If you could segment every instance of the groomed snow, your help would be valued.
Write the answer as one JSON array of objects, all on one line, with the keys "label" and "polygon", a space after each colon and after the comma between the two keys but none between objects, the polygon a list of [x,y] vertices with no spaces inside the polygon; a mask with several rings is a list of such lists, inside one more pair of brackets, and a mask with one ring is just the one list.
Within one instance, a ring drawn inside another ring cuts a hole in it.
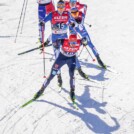
[{"label": "groomed snow", "polygon": [[[79,59],[80,59],[83,71],[89,75],[93,79],[101,83],[99,84],[87,81],[80,77],[77,70],[75,74],[76,80],[76,96],[79,110],[72,109],[70,100],[68,99],[70,90],[69,85],[69,78],[67,65],[62,68],[63,86],[64,88],[60,94],[58,91],[57,80],[56,76],[44,93],[44,96],[41,97],[35,102],[22,109],[19,108],[23,103],[32,98],[35,93],[39,90],[44,81],[43,74],[43,64],[42,55],[39,50],[34,51],[23,55],[18,56],[18,53],[34,48],[39,46],[36,43],[38,39],[38,28],[37,5],[36,0],[32,1],[29,0],[22,34],[18,34],[17,42],[14,43],[16,33],[23,4],[23,0],[1,0],[0,3],[0,134],[134,134],[134,53],[134,0],[81,0],[81,2],[89,5],[85,22],[92,25],[91,29],[86,25],[85,25],[90,35],[92,41],[98,50],[103,61],[112,68],[118,72],[114,73],[97,68],[97,62],[93,63],[85,48]],[[54,60],[52,60],[53,51],[52,47],[47,47],[45,56],[46,58],[46,75],[48,76]],[[51,32],[49,23],[47,23],[45,34],[45,38],[47,38]]]}]

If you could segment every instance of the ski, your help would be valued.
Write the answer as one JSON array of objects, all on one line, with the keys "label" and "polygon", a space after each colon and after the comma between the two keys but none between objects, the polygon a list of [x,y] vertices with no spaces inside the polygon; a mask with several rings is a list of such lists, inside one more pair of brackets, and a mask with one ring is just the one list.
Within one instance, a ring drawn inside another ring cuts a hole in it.
[{"label": "ski", "polygon": [[86,78],[82,79],[79,80],[86,80],[90,82],[96,83],[97,84],[101,84],[99,81],[91,79],[88,77],[89,78],[84,79]]},{"label": "ski", "polygon": [[101,83],[96,80],[94,80],[90,78],[89,77],[89,76],[85,78],[82,80],[86,80],[94,83],[100,84]]},{"label": "ski", "polygon": [[20,108],[23,108],[28,105],[34,101],[36,100],[34,99],[30,99],[30,100],[23,104]]},{"label": "ski", "polygon": [[88,81],[98,84],[102,84],[96,80],[90,79],[89,77]]},{"label": "ski", "polygon": [[[33,98],[31,99],[22,105],[20,108],[23,108],[28,105],[37,100]],[[40,95],[43,96],[43,94]]]},{"label": "ski", "polygon": [[58,91],[60,94],[63,88],[62,86],[58,86]]},{"label": "ski", "polygon": [[73,101],[73,104],[72,102],[74,109],[79,110],[79,108],[76,102],[77,101]]},{"label": "ski", "polygon": [[73,101],[69,95],[69,99],[72,103],[72,106],[74,109],[79,110],[79,108],[76,102],[76,99],[74,100]]},{"label": "ski", "polygon": [[102,66],[97,65],[98,68],[101,68],[108,71],[112,73],[116,73],[117,75],[117,71],[106,65],[106,68],[100,67]]},{"label": "ski", "polygon": [[22,55],[30,52],[41,48],[37,47],[32,49],[19,53],[18,54],[18,55]]},{"label": "ski", "polygon": [[107,67],[106,70],[113,73],[117,74],[117,71],[109,67]]}]

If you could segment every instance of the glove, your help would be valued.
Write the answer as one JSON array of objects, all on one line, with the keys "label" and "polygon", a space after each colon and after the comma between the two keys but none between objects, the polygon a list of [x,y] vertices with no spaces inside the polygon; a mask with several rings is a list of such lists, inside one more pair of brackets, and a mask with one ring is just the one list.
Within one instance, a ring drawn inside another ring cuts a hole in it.
[{"label": "glove", "polygon": [[[48,45],[48,39],[45,43],[44,41],[44,47],[47,47]],[[39,47],[39,48],[42,53],[43,49],[42,43]]]},{"label": "glove", "polygon": [[75,23],[70,23],[71,27],[75,27]]},{"label": "glove", "polygon": [[82,19],[81,18],[77,18],[75,19],[78,24],[81,24]]},{"label": "glove", "polygon": [[44,22],[42,21],[40,21],[39,25],[42,26],[44,26]]},{"label": "glove", "polygon": [[85,36],[84,39],[83,37],[81,41],[84,46],[85,46],[89,43],[88,42],[86,38]]}]

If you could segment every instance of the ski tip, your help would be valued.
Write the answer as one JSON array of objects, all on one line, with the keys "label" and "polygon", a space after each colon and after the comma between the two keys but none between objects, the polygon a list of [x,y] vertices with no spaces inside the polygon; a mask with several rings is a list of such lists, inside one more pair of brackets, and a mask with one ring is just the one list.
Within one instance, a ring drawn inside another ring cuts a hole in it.
[{"label": "ski tip", "polygon": [[23,104],[20,108],[23,108],[28,105],[34,101],[34,99],[32,99]]},{"label": "ski tip", "polygon": [[74,109],[79,110],[79,108],[76,102],[73,102],[73,105]]},{"label": "ski tip", "polygon": [[20,105],[20,109],[24,108],[26,105],[22,105],[21,107]]}]

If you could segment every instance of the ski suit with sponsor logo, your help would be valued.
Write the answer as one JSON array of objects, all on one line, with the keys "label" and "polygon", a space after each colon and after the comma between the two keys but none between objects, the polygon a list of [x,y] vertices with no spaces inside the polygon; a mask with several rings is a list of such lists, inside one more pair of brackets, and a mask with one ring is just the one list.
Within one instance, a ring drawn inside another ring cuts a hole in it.
[{"label": "ski suit with sponsor logo", "polygon": [[[87,10],[87,5],[86,4],[82,4],[78,2],[77,1],[76,6],[78,10],[83,12],[85,15]],[[69,2],[70,1],[65,1],[65,11],[66,11],[70,12],[71,8]],[[53,40],[51,38],[51,34],[48,39],[49,41]]]},{"label": "ski suit with sponsor logo", "polygon": [[55,57],[57,58],[57,57],[59,53],[59,46],[57,46],[56,40],[59,39],[63,39],[67,38],[67,31],[69,28],[69,24],[73,22],[74,22],[74,18],[73,20],[70,16],[70,13],[66,11],[65,11],[61,14],[58,13],[58,11],[53,11],[55,12],[50,13],[48,16],[43,19],[43,20],[45,23],[49,21],[51,21],[52,38],[52,45],[53,43]]},{"label": "ski suit with sponsor logo", "polygon": [[[55,12],[50,13],[48,16],[43,19],[43,20],[45,23],[49,21],[51,21],[52,38],[52,42],[54,51],[55,58],[57,58],[59,54],[59,50],[60,46],[57,45],[56,40],[59,39],[63,39],[67,38],[67,31],[69,28],[69,24],[73,22],[74,22],[74,18],[73,20],[70,16],[70,13],[67,11],[65,11],[61,14],[58,13],[58,11],[53,11]],[[60,74],[60,69],[59,72]]]},{"label": "ski suit with sponsor logo", "polygon": [[44,83],[44,88],[46,88],[50,82],[54,77],[57,73],[60,68],[64,65],[67,64],[68,68],[69,68],[70,84],[70,89],[75,89],[75,82],[74,73],[76,65],[76,54],[79,49],[81,44],[81,40],[77,40],[77,44],[75,46],[71,47],[69,43],[69,40],[67,39],[60,39],[62,40],[58,40],[56,41],[57,45],[61,45],[60,51],[59,55],[55,61],[52,67],[51,72],[49,76]]}]

